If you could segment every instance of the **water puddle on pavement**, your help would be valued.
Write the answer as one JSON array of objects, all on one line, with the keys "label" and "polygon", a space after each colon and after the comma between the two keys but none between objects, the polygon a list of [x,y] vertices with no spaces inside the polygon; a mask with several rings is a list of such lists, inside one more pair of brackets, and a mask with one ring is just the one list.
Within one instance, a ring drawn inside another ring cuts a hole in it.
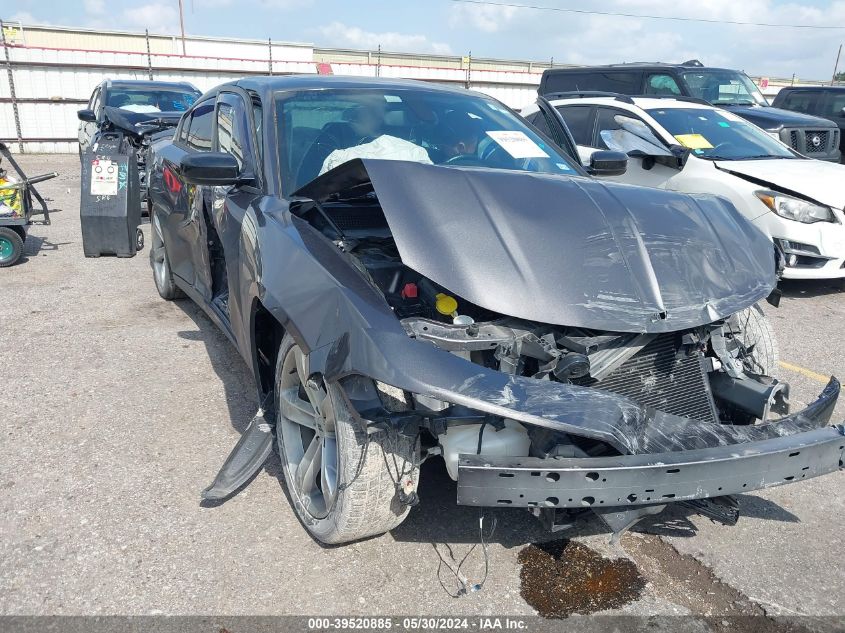
[{"label": "water puddle on pavement", "polygon": [[646,581],[632,561],[625,559],[607,559],[583,544],[567,539],[562,539],[543,543],[529,545],[518,554],[518,561],[523,565],[520,573],[522,598],[545,618],[565,618],[574,613],[587,614],[608,609],[617,609],[639,598],[646,585]]}]

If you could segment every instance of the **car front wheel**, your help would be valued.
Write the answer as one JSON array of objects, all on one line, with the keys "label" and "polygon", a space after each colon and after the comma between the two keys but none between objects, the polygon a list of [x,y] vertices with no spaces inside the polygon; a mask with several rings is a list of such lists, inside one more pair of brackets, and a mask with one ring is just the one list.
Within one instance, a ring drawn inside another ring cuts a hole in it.
[{"label": "car front wheel", "polygon": [[[289,498],[300,520],[315,539],[326,544],[344,543],[384,533],[398,526],[406,518],[409,507],[400,497],[400,491],[410,494],[415,492],[419,473],[416,439],[394,432],[369,433],[356,422],[341,386],[336,383],[325,383],[318,377],[309,375],[306,357],[290,336],[286,334],[280,347],[276,371],[276,428],[277,444]],[[364,381],[374,389],[371,380],[355,378]]]},{"label": "car front wheel", "polygon": [[161,297],[166,300],[173,300],[185,296],[174,282],[165,246],[163,230],[159,213],[153,213],[150,219],[152,247],[150,251],[150,260],[153,271],[156,288]]}]

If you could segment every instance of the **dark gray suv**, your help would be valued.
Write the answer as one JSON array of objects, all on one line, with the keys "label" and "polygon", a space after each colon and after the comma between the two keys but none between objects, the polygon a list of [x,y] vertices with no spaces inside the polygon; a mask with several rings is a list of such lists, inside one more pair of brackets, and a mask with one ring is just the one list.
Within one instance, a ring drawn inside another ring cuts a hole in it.
[{"label": "dark gray suv", "polygon": [[836,162],[840,160],[840,129],[829,120],[770,106],[755,84],[745,73],[729,69],[705,67],[699,60],[691,60],[678,64],[654,63],[634,63],[600,66],[547,69],[543,74],[538,94],[545,96],[563,92],[612,92],[631,96],[648,95],[696,98],[729,110],[756,125],[802,154],[812,158]]},{"label": "dark gray suv", "polygon": [[843,143],[842,131],[845,127],[845,86],[796,86],[782,88],[773,101],[774,106],[795,112],[826,118],[835,123],[839,129],[839,152],[845,151],[845,143]]}]

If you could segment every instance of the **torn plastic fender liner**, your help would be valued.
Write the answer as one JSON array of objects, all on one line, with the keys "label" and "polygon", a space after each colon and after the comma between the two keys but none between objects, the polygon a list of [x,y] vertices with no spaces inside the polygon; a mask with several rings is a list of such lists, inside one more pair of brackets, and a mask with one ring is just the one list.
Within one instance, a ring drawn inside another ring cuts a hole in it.
[{"label": "torn plastic fender liner", "polygon": [[458,467],[458,503],[464,505],[522,507],[601,508],[634,507],[737,494],[809,479],[845,468],[845,426],[840,425],[788,436],[761,440],[738,446],[724,446],[684,452],[595,458],[523,458],[461,455]]},{"label": "torn plastic fender liner", "polygon": [[229,496],[249,480],[262,466],[272,451],[274,435],[272,427],[265,421],[263,409],[258,411],[227,458],[212,484],[202,491],[201,496],[204,500],[215,501],[222,500]]},{"label": "torn plastic fender liner", "polygon": [[[662,453],[733,445],[796,434],[821,427],[828,423],[840,392],[840,383],[833,377],[817,399],[804,409],[772,423],[742,426],[716,424],[670,414],[644,407],[625,397],[593,388],[508,375],[476,364],[439,349],[430,343],[413,339],[403,333],[399,334],[370,329],[314,351],[309,359],[311,370],[323,372],[326,380],[337,380],[348,374],[360,374],[401,389],[524,423],[606,442],[623,454]],[[334,373],[324,373],[330,355]]]}]

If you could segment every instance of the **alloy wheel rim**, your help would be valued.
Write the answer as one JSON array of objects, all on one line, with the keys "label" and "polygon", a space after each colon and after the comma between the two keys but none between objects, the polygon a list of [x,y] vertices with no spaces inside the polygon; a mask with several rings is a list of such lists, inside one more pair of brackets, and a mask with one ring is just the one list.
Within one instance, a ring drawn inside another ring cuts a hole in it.
[{"label": "alloy wheel rim", "polygon": [[166,282],[168,273],[163,234],[158,216],[154,215],[152,223],[153,227],[152,235],[153,239],[153,243],[151,253],[155,278],[159,288],[163,288]]},{"label": "alloy wheel rim", "polygon": [[337,498],[339,464],[336,437],[335,413],[331,398],[320,384],[308,379],[307,360],[298,346],[293,346],[284,359],[279,386],[279,417],[277,431],[282,434],[281,443],[283,462],[292,495],[299,501],[307,513],[317,519],[326,518]]}]

